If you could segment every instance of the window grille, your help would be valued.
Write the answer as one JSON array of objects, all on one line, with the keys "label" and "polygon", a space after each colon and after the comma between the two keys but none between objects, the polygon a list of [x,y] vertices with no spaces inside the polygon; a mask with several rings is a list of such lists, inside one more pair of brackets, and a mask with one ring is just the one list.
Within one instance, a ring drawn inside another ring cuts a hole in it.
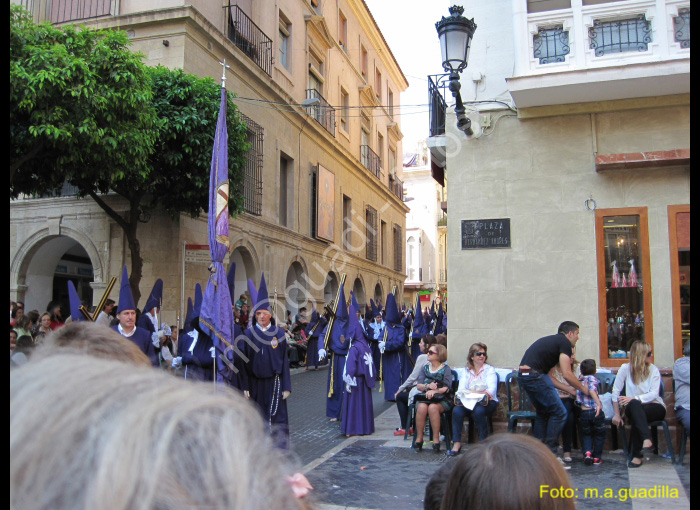
[{"label": "window grille", "polygon": [[590,48],[594,50],[597,57],[609,54],[636,51],[642,52],[648,50],[648,44],[652,42],[652,32],[651,23],[647,21],[643,13],[633,18],[611,21],[595,20],[593,26],[589,30]]},{"label": "window grille", "polygon": [[563,26],[559,25],[551,28],[539,28],[538,33],[533,38],[534,57],[539,59],[539,64],[546,64],[558,62],[564,62],[566,57],[570,52],[568,32],[563,30]]},{"label": "window grille", "polygon": [[366,259],[376,262],[377,260],[377,210],[368,205],[366,208],[365,216],[366,236]]},{"label": "window grille", "polygon": [[681,48],[690,48],[690,9],[685,8],[679,9],[678,16],[673,18],[674,30],[674,41],[680,43]]},{"label": "window grille", "polygon": [[246,122],[247,130],[247,137],[246,141],[250,144],[250,148],[245,156],[245,164],[244,175],[242,184],[243,188],[244,208],[247,213],[259,216],[262,214],[262,183],[263,161],[263,128],[245,115],[241,114],[241,118]]}]

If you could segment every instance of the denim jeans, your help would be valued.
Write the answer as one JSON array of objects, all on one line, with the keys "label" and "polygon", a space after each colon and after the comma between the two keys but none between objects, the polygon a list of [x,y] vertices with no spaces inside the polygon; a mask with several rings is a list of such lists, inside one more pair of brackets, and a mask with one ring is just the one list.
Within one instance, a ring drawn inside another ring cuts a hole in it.
[{"label": "denim jeans", "polygon": [[473,418],[475,427],[477,431],[478,441],[486,439],[488,435],[488,417],[493,415],[498,406],[497,401],[489,400],[488,406],[484,406],[477,403],[472,411],[463,406],[455,406],[452,411],[452,436],[453,441],[461,442],[461,436],[464,419],[470,416]]},{"label": "denim jeans", "polygon": [[592,452],[592,458],[600,458],[602,455],[606,434],[606,428],[605,417],[602,410],[596,418],[594,409],[582,409],[580,412],[581,438],[582,449],[583,453]]},{"label": "denim jeans", "polygon": [[572,450],[573,435],[576,417],[576,410],[573,398],[561,398],[567,412],[567,418],[561,433],[562,441],[562,447],[564,452],[571,452]]},{"label": "denim jeans", "polygon": [[551,381],[548,375],[532,371],[527,375],[518,375],[519,387],[525,390],[536,411],[536,416],[533,434],[536,438],[542,440],[549,449],[556,455],[558,447],[558,438],[566,421],[567,411]]}]

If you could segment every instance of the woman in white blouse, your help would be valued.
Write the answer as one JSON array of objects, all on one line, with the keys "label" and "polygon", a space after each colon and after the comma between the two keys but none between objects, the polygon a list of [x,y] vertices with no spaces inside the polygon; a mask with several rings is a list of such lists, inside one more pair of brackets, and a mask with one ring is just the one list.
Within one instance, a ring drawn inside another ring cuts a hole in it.
[{"label": "woman in white blouse", "polygon": [[[614,415],[611,423],[617,426],[623,425],[623,420],[620,413],[620,405],[625,406],[625,417],[631,426],[631,432],[630,436],[632,457],[627,467],[635,468],[641,466],[644,450],[651,448],[652,444],[648,422],[664,419],[666,410],[663,400],[659,394],[661,380],[660,373],[657,367],[651,363],[652,351],[650,345],[642,341],[635,341],[630,348],[630,362],[621,366],[616,376],[612,396]],[[626,396],[620,396],[624,387]]]},{"label": "woman in white blouse", "polygon": [[[461,435],[464,418],[472,417],[476,428],[479,442],[487,438],[488,434],[488,417],[494,414],[497,407],[497,389],[498,377],[494,367],[486,363],[487,357],[487,346],[482,343],[475,343],[469,349],[464,374],[460,379],[456,399],[456,404],[452,412],[452,428],[454,441],[452,449],[446,452],[446,456],[456,456],[461,450]],[[466,399],[466,395],[475,395]]]}]

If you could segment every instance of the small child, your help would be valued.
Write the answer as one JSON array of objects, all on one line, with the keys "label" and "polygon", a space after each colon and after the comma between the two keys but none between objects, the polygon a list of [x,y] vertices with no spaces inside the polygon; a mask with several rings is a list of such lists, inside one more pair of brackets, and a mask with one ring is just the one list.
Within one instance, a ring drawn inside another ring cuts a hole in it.
[{"label": "small child", "polygon": [[599,381],[595,376],[596,368],[595,359],[584,359],[580,365],[580,374],[579,380],[589,391],[590,397],[577,390],[576,400],[581,408],[580,418],[582,448],[585,453],[584,464],[589,465],[600,465],[606,432],[605,417],[602,411],[602,405],[597,392]]}]

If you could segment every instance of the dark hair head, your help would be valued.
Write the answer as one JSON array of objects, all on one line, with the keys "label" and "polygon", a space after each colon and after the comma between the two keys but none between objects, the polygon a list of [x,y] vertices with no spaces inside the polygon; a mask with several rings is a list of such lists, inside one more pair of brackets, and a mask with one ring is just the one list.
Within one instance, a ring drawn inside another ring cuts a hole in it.
[{"label": "dark hair head", "polygon": [[579,367],[581,374],[586,376],[590,375],[594,375],[596,371],[596,364],[595,360],[591,359],[586,359],[581,362]]},{"label": "dark hair head", "polygon": [[105,302],[105,303],[102,310],[100,311],[104,311],[104,310],[107,306],[114,305],[115,303],[115,301],[111,299],[107,299]]},{"label": "dark hair head", "polygon": [[426,346],[427,347],[428,347],[436,343],[436,341],[435,336],[434,336],[430,334],[427,334],[422,337],[422,340]]},{"label": "dark hair head", "polygon": [[559,325],[558,332],[565,335],[571,332],[574,332],[580,329],[579,326],[575,322],[571,321],[564,321]]},{"label": "dark hair head", "polygon": [[470,448],[457,462],[448,479],[441,507],[443,509],[470,508],[486,508],[494,510],[530,510],[575,509],[573,497],[551,497],[549,492],[542,493],[543,487],[560,490],[572,489],[568,476],[555,457],[543,443],[531,437],[520,434],[496,434]]},{"label": "dark hair head", "polygon": [[446,334],[442,333],[436,335],[436,343],[444,346],[447,347],[447,338]]},{"label": "dark hair head", "polygon": [[36,310],[31,310],[24,315],[34,324],[36,324],[38,320],[40,315],[38,311]]},{"label": "dark hair head", "polygon": [[454,465],[451,461],[443,464],[438,470],[433,473],[428,482],[425,489],[424,505],[423,506],[424,510],[439,510],[445,492],[445,488],[451,471]]},{"label": "dark hair head", "polygon": [[683,355],[690,357],[690,340],[687,340],[684,345],[683,348]]}]

